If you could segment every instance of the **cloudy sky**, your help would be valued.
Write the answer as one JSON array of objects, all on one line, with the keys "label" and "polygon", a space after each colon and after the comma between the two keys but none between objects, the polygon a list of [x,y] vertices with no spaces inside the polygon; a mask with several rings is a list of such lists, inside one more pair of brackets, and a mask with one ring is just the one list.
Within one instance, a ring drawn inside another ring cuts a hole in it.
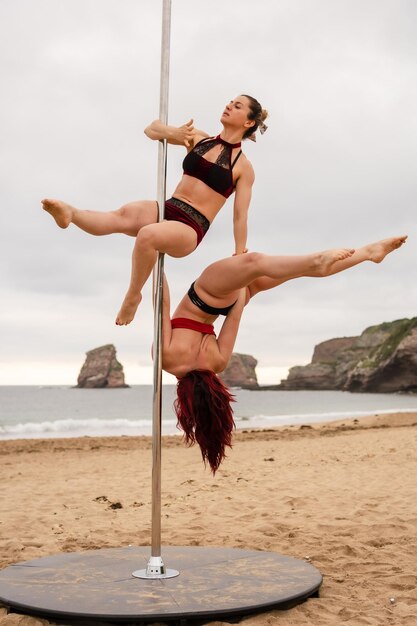
[{"label": "cloudy sky", "polygon": [[[380,265],[366,264],[326,280],[300,279],[258,297],[246,310],[235,350],[257,357],[259,382],[278,382],[290,366],[309,362],[315,344],[330,338],[360,334],[367,326],[416,315],[417,67],[417,3],[412,0],[214,0],[173,0],[172,15],[169,123],[180,125],[193,116],[196,126],[216,135],[220,130],[219,118],[225,103],[242,92],[253,94],[270,112],[268,132],[256,143],[245,143],[245,151],[255,168],[256,178],[249,224],[249,248],[269,253],[297,254],[335,246],[358,246],[390,235],[408,233],[410,242]],[[151,382],[152,313],[149,287],[134,324],[122,329],[113,324],[128,283],[133,239],[120,235],[95,238],[74,228],[62,231],[40,207],[42,197],[58,197],[82,208],[111,210],[131,200],[155,198],[157,146],[143,135],[143,128],[158,115],[161,18],[161,2],[154,0],[5,0],[0,3],[0,113],[1,211],[0,215],[1,295],[0,384],[74,384],[86,351],[106,343],[114,343],[130,384]],[[233,252],[231,198],[192,257],[165,262],[175,302],[205,265]],[[167,190],[170,194],[179,178],[184,150],[170,147]]]}]

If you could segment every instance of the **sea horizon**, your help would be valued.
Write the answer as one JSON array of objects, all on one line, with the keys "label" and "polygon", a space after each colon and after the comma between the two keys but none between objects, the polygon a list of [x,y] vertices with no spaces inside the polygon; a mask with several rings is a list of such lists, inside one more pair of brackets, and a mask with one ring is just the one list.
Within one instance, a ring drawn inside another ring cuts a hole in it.
[{"label": "sea horizon", "polygon": [[[0,440],[24,438],[36,438],[100,436],[152,435],[152,408],[153,386],[137,384],[126,388],[108,389],[82,389],[68,385],[16,385],[0,386]],[[417,394],[374,394],[337,391],[323,391],[251,390],[232,388],[236,400],[232,405],[237,429],[268,428],[286,425],[297,425],[360,417],[367,415],[417,411]],[[176,385],[165,384],[162,396],[162,435],[181,434],[176,425],[176,418],[173,408]]]}]

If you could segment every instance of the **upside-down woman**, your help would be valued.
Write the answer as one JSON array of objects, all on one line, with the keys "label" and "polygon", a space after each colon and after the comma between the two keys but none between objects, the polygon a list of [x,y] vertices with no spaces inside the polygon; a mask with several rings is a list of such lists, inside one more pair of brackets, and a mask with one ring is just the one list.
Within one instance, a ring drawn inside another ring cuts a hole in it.
[{"label": "upside-down woman", "polygon": [[154,140],[166,139],[168,143],[185,146],[188,151],[183,163],[183,175],[171,198],[165,202],[164,220],[158,223],[158,209],[156,201],[137,201],[126,204],[116,211],[104,212],[81,210],[59,200],[46,199],[42,201],[43,208],[52,215],[60,228],[67,228],[70,223],[93,235],[106,235],[114,233],[123,233],[136,238],[133,254],[130,285],[116,319],[116,325],[127,325],[132,321],[142,297],[141,291],[150,274],[155,263],[158,251],[176,257],[186,257],[199,245],[210,225],[231,194],[235,193],[233,219],[235,254],[241,254],[246,250],[247,234],[247,217],[254,178],[252,165],[241,150],[241,143],[245,138],[254,139],[256,131],[264,132],[267,113],[255,98],[242,94],[227,104],[220,119],[223,129],[217,137],[209,137],[205,132],[195,129],[192,120],[180,127],[167,126],[156,120],[145,129],[146,136]]},{"label": "upside-down woman", "polygon": [[[182,298],[171,319],[169,289],[165,278],[162,311],[162,368],[178,378],[175,406],[179,427],[184,431],[187,444],[197,442],[200,446],[204,462],[208,462],[214,474],[225,455],[225,447],[231,445],[231,438],[234,425],[230,391],[216,375],[225,369],[232,354],[244,307],[256,294],[276,287],[289,280],[301,277],[325,277],[345,270],[365,261],[380,263],[387,254],[400,247],[407,240],[406,235],[387,239],[356,249],[337,249],[300,256],[272,256],[254,252],[223,259],[208,266],[191,286],[187,294]],[[224,315],[225,319],[217,338],[212,325],[219,315]]]}]

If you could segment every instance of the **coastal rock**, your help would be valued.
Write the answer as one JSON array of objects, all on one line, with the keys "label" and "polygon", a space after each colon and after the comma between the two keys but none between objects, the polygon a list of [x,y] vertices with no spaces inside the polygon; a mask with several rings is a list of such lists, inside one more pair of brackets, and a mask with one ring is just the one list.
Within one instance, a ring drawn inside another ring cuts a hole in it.
[{"label": "coastal rock", "polygon": [[417,317],[389,322],[367,328],[360,336],[332,339],[316,345],[311,363],[305,366],[298,366],[291,368],[287,379],[275,388],[289,390],[311,389],[320,390],[343,390],[359,392],[417,392]]},{"label": "coastal rock", "polygon": [[125,388],[129,386],[125,382],[123,368],[122,364],[116,359],[116,350],[114,345],[109,344],[91,350],[86,353],[86,359],[79,374],[77,388]]},{"label": "coastal rock", "polygon": [[328,362],[332,363],[338,359],[341,353],[351,348],[357,338],[358,337],[345,337],[343,338],[336,338],[325,341],[315,346],[312,359],[312,363]]},{"label": "coastal rock", "polygon": [[253,356],[236,353],[233,353],[228,365],[224,371],[219,376],[228,387],[240,387],[246,389],[256,389],[259,387],[255,369],[257,364],[257,360]]},{"label": "coastal rock", "polygon": [[279,385],[280,389],[291,390],[296,390],[300,389],[309,390],[323,390],[335,388],[335,369],[332,365],[324,363],[312,363],[305,366],[295,366],[290,368],[288,378]]}]

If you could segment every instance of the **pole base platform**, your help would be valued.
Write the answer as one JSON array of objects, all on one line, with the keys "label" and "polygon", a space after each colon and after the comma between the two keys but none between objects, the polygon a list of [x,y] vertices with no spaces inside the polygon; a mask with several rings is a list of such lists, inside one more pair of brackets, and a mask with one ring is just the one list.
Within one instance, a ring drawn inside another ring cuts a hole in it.
[{"label": "pole base platform", "polygon": [[179,570],[167,569],[165,566],[163,560],[161,556],[150,556],[146,569],[142,569],[138,570],[132,572],[132,576],[143,579],[157,579],[170,578],[175,577],[179,575]]},{"label": "pole base platform", "polygon": [[94,621],[126,622],[139,620],[154,621],[192,620],[213,619],[241,616],[276,608],[289,608],[317,594],[322,581],[321,573],[308,562],[275,553],[222,547],[163,547],[164,560],[179,570],[179,576],[171,578],[142,579],[132,576],[135,567],[142,566],[146,570],[150,547],[130,547],[105,549],[74,553],[64,553],[12,565],[0,571],[0,604],[18,612],[49,618],[76,620],[93,625]]}]

